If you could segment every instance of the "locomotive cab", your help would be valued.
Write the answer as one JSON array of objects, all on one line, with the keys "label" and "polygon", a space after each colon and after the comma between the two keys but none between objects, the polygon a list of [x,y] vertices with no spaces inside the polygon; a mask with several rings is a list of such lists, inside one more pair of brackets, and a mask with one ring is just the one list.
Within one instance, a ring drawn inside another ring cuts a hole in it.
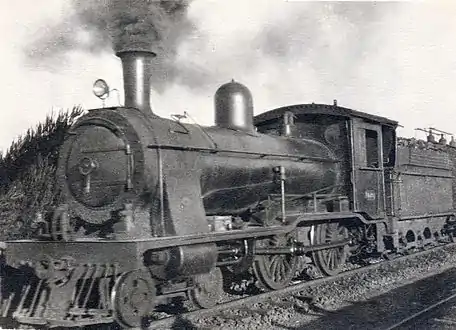
[{"label": "locomotive cab", "polygon": [[282,108],[257,116],[255,121],[258,131],[267,134],[285,136],[300,139],[309,138],[320,142],[326,145],[333,151],[341,165],[341,175],[339,183],[338,192],[347,196],[350,202],[350,210],[361,214],[367,219],[382,219],[386,217],[385,211],[387,207],[384,196],[385,188],[385,171],[394,166],[395,158],[395,130],[398,123],[388,119],[359,112],[334,105],[307,104],[309,105],[295,105]]},{"label": "locomotive cab", "polygon": [[377,122],[356,117],[350,119],[350,132],[352,143],[351,153],[352,161],[352,191],[354,211],[364,213],[369,219],[381,219],[386,217],[385,180],[385,170],[394,164],[394,155],[395,125],[388,125],[384,122]]}]

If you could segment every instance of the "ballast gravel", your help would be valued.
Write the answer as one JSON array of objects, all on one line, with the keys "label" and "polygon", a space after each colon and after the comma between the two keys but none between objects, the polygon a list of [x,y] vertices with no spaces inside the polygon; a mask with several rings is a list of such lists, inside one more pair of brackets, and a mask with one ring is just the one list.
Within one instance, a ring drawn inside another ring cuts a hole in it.
[{"label": "ballast gravel", "polygon": [[[173,325],[171,329],[234,329],[238,330],[249,329],[316,329],[317,321],[322,319],[329,320],[342,316],[336,312],[364,302],[371,302],[372,306],[364,304],[361,313],[375,314],[379,307],[373,298],[382,296],[383,302],[388,299],[388,292],[398,288],[438,274],[454,267],[456,263],[456,246],[448,246],[424,255],[414,256],[389,264],[385,263],[378,268],[333,281],[310,287],[303,291],[294,293],[284,297],[277,297],[245,305],[213,316],[181,321]],[[363,324],[358,325],[350,323],[350,328],[366,328]],[[391,299],[389,307],[394,308],[395,301]],[[393,299],[399,299],[391,294]]]}]

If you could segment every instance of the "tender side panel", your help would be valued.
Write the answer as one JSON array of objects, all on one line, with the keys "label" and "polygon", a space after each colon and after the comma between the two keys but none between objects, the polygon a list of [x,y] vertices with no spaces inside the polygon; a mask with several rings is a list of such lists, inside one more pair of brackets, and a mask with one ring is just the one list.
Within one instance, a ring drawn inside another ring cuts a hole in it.
[{"label": "tender side panel", "polygon": [[424,144],[413,143],[408,140],[403,140],[398,143],[396,163],[396,167],[390,177],[393,189],[394,209],[395,215],[402,217],[442,213],[453,210],[452,183],[453,178],[451,169],[452,163],[448,153],[440,148]]},{"label": "tender side panel", "polygon": [[451,146],[447,146],[447,149],[450,157],[451,163],[452,172],[453,178],[453,195],[452,193],[453,199],[453,208],[456,209],[456,147]]}]

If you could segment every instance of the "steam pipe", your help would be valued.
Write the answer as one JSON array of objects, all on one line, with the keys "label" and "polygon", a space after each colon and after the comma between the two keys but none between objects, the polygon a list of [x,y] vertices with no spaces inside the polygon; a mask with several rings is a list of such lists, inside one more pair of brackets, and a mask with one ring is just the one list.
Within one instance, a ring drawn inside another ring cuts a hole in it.
[{"label": "steam pipe", "polygon": [[136,108],[145,113],[149,113],[152,112],[150,101],[150,92],[151,88],[150,84],[152,59],[157,55],[153,52],[140,50],[126,50],[117,52],[116,55],[121,59],[122,63],[124,83],[125,103],[125,107],[129,107]]}]

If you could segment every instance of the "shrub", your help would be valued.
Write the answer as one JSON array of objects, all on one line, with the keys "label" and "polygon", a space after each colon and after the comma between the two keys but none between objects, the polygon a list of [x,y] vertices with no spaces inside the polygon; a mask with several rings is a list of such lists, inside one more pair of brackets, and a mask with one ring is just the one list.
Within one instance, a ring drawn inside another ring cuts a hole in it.
[{"label": "shrub", "polygon": [[40,123],[33,129],[28,129],[26,133],[15,140],[4,155],[0,155],[0,239],[17,238],[27,238],[32,220],[37,212],[45,213],[55,207],[59,197],[59,192],[56,186],[55,173],[57,165],[59,149],[63,142],[67,131],[75,121],[83,112],[82,107],[74,107],[71,111],[60,112],[56,117],[52,114],[47,116],[44,122]]}]

